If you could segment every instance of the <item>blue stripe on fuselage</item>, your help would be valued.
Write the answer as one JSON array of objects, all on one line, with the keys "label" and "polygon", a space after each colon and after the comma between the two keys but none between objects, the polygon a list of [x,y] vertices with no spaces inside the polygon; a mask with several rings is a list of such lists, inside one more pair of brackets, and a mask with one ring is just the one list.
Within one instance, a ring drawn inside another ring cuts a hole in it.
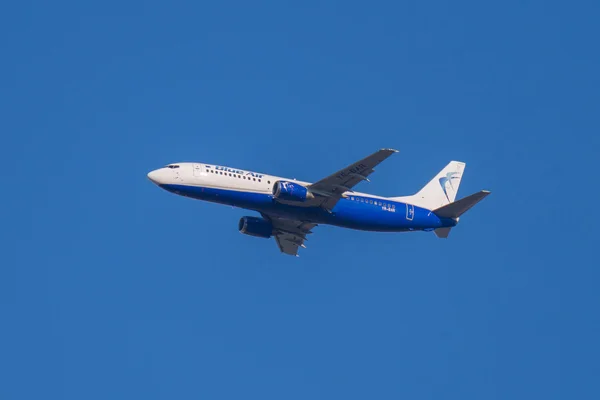
[{"label": "blue stripe on fuselage", "polygon": [[384,210],[383,206],[358,201],[347,198],[340,199],[331,213],[319,207],[304,207],[282,204],[274,200],[272,195],[265,193],[248,192],[196,186],[180,185],[160,185],[163,189],[186,197],[243,208],[291,219],[299,220],[319,224],[327,224],[361,230],[378,231],[399,231],[433,229],[445,226],[455,226],[455,221],[438,218],[432,211],[415,206],[413,220],[407,220],[407,207],[405,203],[395,202],[388,199],[382,201],[389,205],[394,205],[395,212]]}]

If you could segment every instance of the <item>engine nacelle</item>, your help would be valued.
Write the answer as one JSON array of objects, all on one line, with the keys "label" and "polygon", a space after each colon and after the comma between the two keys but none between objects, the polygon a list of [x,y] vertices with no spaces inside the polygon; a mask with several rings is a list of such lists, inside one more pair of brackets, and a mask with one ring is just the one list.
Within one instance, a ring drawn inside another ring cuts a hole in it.
[{"label": "engine nacelle", "polygon": [[272,191],[274,198],[281,200],[303,202],[308,199],[315,198],[313,194],[309,192],[307,188],[297,183],[288,181],[277,181],[274,185]]},{"label": "engine nacelle", "polygon": [[264,238],[269,238],[272,236],[273,228],[272,224],[268,221],[262,218],[245,216],[240,219],[238,224],[238,228],[241,233],[252,236]]}]

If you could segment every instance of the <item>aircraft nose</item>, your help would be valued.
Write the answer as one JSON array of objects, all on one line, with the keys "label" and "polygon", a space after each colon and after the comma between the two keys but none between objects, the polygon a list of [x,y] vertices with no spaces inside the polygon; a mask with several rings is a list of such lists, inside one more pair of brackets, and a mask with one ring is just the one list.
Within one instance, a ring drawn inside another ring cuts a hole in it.
[{"label": "aircraft nose", "polygon": [[153,170],[147,174],[148,179],[152,181],[155,184],[160,185],[161,181],[160,183],[161,170]]}]

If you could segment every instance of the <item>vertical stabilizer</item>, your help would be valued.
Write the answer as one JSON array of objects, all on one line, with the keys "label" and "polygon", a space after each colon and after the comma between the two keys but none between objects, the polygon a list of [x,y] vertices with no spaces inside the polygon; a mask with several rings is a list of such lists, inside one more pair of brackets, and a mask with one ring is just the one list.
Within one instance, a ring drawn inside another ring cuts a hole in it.
[{"label": "vertical stabilizer", "polygon": [[426,185],[417,193],[412,196],[394,198],[396,199],[428,209],[433,210],[451,203],[455,200],[466,164],[458,161],[452,161],[443,169]]}]

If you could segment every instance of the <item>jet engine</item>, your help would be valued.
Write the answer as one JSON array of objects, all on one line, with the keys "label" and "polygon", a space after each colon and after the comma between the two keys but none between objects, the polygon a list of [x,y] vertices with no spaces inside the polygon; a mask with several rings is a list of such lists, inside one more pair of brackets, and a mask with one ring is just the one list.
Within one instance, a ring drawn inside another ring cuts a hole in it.
[{"label": "jet engine", "polygon": [[274,184],[272,192],[275,199],[282,200],[290,201],[303,202],[308,199],[315,198],[313,194],[309,192],[307,188],[297,183],[288,181],[278,181]]},{"label": "jet engine", "polygon": [[268,221],[262,218],[246,216],[240,219],[238,224],[238,228],[241,233],[252,236],[264,238],[269,238],[272,236],[273,228],[272,224]]}]

